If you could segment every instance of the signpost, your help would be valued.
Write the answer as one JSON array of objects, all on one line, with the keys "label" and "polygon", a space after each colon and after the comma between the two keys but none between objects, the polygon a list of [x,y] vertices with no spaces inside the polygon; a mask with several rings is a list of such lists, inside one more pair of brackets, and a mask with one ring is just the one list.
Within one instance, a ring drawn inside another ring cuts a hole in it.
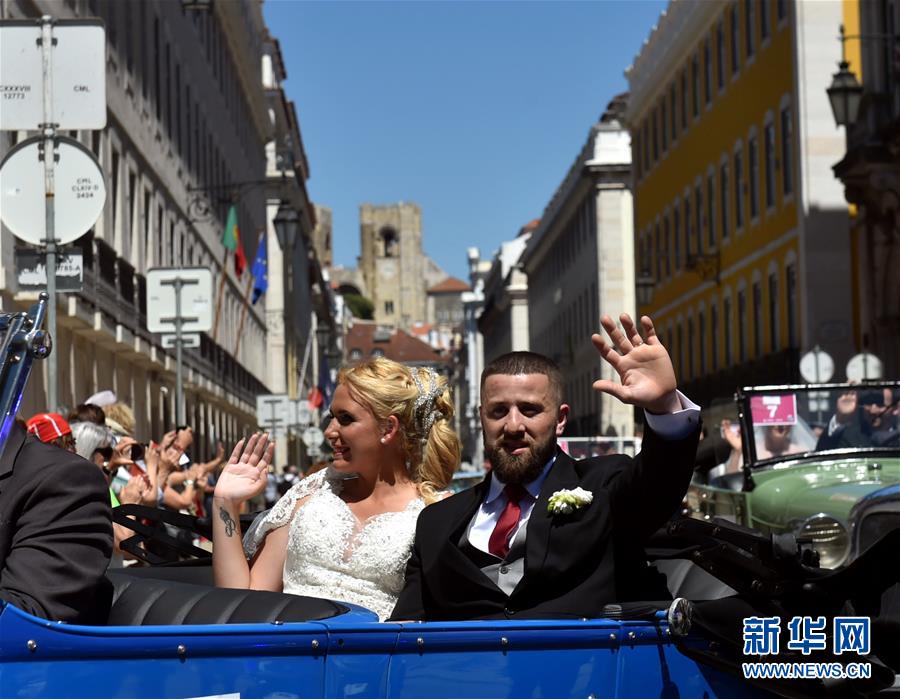
[{"label": "signpost", "polygon": [[[52,338],[56,332],[56,287],[57,245],[70,235],[72,240],[85,233],[97,219],[106,197],[102,171],[92,154],[75,141],[56,136],[58,130],[103,129],[106,124],[106,48],[104,27],[99,20],[56,20],[46,14],[39,20],[0,20],[0,130],[41,130],[41,136],[25,141],[10,152],[0,167],[0,187],[3,197],[1,208],[3,221],[16,236],[45,247],[48,302],[48,330]],[[52,411],[58,408],[57,385],[57,353],[51,353],[48,363],[48,406]],[[42,229],[35,223],[41,219],[33,210],[43,204],[44,224]]]},{"label": "signpost", "polygon": [[[200,333],[183,333],[181,336],[181,346],[184,348],[199,348],[201,343],[200,337]],[[163,349],[168,349],[175,348],[179,337],[175,334],[163,334],[161,337]]]},{"label": "signpost", "polygon": [[[826,383],[831,379],[834,373],[834,362],[830,355],[822,350],[817,344],[812,351],[806,353],[800,360],[800,372],[804,379],[810,383]],[[822,411],[828,408],[829,392],[808,392],[809,411],[816,411],[818,424],[822,424]]]},{"label": "signpost", "polygon": [[174,329],[174,335],[170,341],[176,349],[176,424],[184,424],[183,376],[182,347],[199,345],[199,335],[185,337],[184,333],[198,333],[210,330],[212,326],[212,275],[210,269],[194,267],[190,268],[155,268],[147,271],[147,324],[149,332],[168,333]]},{"label": "signpost", "polygon": [[826,383],[831,379],[834,373],[834,363],[830,355],[821,350],[817,344],[814,349],[803,356],[800,361],[800,372],[804,379],[811,383]]},{"label": "signpost", "polygon": [[282,432],[286,430],[290,423],[291,399],[285,394],[264,394],[257,396],[257,418],[258,424],[271,434],[273,438],[278,439]]},{"label": "signpost", "polygon": [[859,382],[867,380],[877,380],[883,378],[883,366],[881,360],[876,356],[867,352],[862,352],[852,357],[848,362],[845,369],[848,381],[855,382]]},{"label": "signpost", "polygon": [[46,16],[39,19],[3,20],[0,24],[0,84],[3,93],[11,95],[0,100],[0,124],[3,130],[41,130],[52,123],[57,130],[100,130],[106,127],[106,43],[103,22],[97,19],[81,19],[61,20]]},{"label": "signpost", "polygon": [[292,425],[302,430],[304,430],[312,424],[313,418],[313,411],[310,409],[308,401],[304,398],[300,398],[293,401]]},{"label": "signpost", "polygon": [[295,428],[303,431],[310,427],[314,417],[306,399],[291,399],[285,394],[263,394],[257,396],[257,420],[259,425],[268,431],[276,438],[287,434],[288,430]]},{"label": "signpost", "polygon": [[[30,249],[15,249],[15,263],[17,275],[17,286],[19,291],[44,291],[47,285],[46,266],[46,259],[38,250]],[[77,292],[82,290],[83,284],[83,258],[81,250],[76,248],[58,251],[59,261],[56,272],[56,285],[58,291]]]},{"label": "signpost", "polygon": [[321,454],[321,446],[324,438],[324,434],[322,430],[315,426],[311,426],[304,431],[301,438],[305,445],[310,456],[314,456],[313,451],[317,454]]}]

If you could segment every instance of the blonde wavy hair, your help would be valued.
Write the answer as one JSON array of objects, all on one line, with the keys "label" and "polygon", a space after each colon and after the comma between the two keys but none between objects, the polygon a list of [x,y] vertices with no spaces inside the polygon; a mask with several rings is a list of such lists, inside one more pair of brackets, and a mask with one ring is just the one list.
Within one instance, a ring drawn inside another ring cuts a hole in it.
[{"label": "blonde wavy hair", "polygon": [[136,420],[133,411],[129,405],[121,402],[117,402],[104,409],[106,419],[115,423],[123,430],[126,435],[133,436],[135,432]]},{"label": "blonde wavy hair", "polygon": [[340,370],[337,384],[346,386],[355,400],[368,408],[380,423],[393,414],[398,419],[401,450],[407,462],[412,480],[416,482],[423,499],[429,504],[440,498],[438,492],[446,487],[460,462],[460,440],[451,425],[454,410],[446,380],[429,368],[411,368],[387,358],[375,358]]}]

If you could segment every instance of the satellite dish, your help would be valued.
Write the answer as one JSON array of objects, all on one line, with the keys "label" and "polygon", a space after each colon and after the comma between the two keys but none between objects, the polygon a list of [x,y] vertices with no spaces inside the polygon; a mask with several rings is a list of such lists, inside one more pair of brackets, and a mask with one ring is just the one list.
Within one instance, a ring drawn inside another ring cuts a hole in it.
[{"label": "satellite dish", "polygon": [[[99,218],[106,200],[106,186],[102,169],[91,151],[75,140],[67,137],[55,137],[57,161],[54,168],[54,210],[55,242],[62,245],[72,242],[90,230]],[[36,245],[44,245],[46,238],[46,204],[43,153],[44,137],[34,137],[17,144],[0,163],[0,218],[15,236],[26,242]]]}]

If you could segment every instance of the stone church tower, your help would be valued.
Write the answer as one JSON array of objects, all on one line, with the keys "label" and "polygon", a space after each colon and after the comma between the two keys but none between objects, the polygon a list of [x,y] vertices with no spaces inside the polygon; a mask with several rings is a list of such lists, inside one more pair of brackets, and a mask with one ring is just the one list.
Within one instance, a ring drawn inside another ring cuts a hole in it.
[{"label": "stone church tower", "polygon": [[409,329],[415,321],[425,321],[427,312],[426,288],[429,269],[422,249],[421,210],[417,204],[402,203],[382,206],[366,204],[360,206],[361,253],[359,266],[368,294],[374,305],[374,318],[376,322]]}]

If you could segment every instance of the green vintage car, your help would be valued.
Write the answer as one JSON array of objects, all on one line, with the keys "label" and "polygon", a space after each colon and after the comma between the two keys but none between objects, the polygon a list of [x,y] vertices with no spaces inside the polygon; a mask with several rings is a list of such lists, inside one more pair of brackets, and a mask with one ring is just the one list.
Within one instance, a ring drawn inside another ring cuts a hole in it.
[{"label": "green vintage car", "polygon": [[839,568],[852,560],[890,530],[900,527],[900,381],[861,384],[817,384],[744,388],[736,394],[739,425],[724,428],[721,438],[730,439],[735,448],[723,462],[706,471],[698,470],[688,494],[685,507],[691,516],[708,519],[716,516],[768,533],[791,533],[810,542],[824,568]]}]

